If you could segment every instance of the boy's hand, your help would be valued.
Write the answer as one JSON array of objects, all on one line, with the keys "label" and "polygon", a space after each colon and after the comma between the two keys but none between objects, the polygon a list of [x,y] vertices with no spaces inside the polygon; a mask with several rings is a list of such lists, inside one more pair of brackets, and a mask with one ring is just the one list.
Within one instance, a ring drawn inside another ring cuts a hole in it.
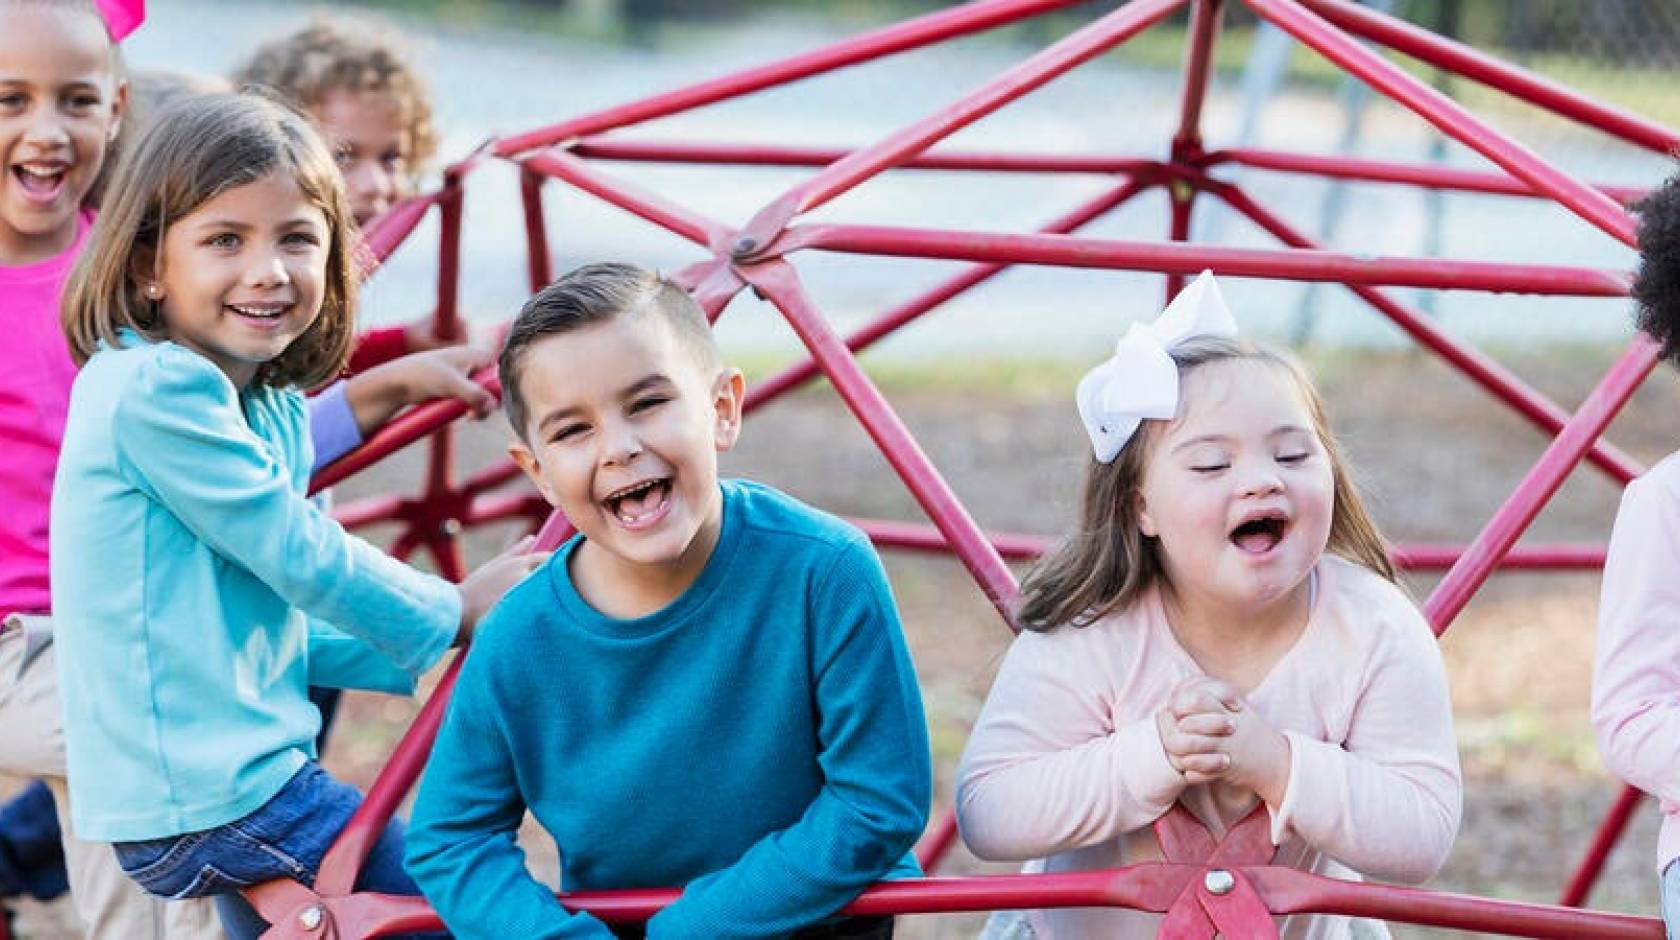
[{"label": "boy's hand", "polygon": [[491,364],[495,358],[492,350],[471,346],[453,346],[404,356],[354,376],[347,383],[346,396],[363,436],[369,435],[404,407],[440,398],[454,398],[464,402],[476,418],[484,418],[496,408],[496,398],[470,378],[473,373]]},{"label": "boy's hand", "polygon": [[530,550],[535,543],[535,536],[525,536],[499,555],[477,569],[458,585],[462,603],[461,623],[454,644],[463,645],[470,640],[479,620],[496,604],[507,591],[548,559],[552,552],[545,551],[535,552]]}]

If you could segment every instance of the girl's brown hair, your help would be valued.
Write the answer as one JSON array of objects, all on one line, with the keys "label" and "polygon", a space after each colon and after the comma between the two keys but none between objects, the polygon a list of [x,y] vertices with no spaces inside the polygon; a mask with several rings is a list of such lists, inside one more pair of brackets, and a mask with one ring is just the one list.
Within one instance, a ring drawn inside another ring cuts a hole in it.
[{"label": "girl's brown hair", "polygon": [[[1017,619],[1023,628],[1042,632],[1068,622],[1081,627],[1131,605],[1163,576],[1158,544],[1139,530],[1139,492],[1154,443],[1169,422],[1146,420],[1109,465],[1091,459],[1085,473],[1077,531],[1035,566],[1024,581]],[[1244,341],[1202,337],[1171,351],[1183,386],[1185,377],[1195,369],[1218,362],[1253,361],[1278,370],[1291,378],[1309,411],[1317,437],[1329,460],[1333,483],[1333,510],[1326,551],[1365,566],[1392,582],[1398,580],[1385,541],[1365,509],[1330,428],[1320,396],[1304,370],[1285,353]]]},{"label": "girl's brown hair", "polygon": [[321,18],[295,33],[260,46],[249,61],[232,73],[235,84],[268,87],[307,112],[318,113],[329,93],[339,90],[355,93],[376,92],[389,94],[398,107],[399,119],[408,139],[407,161],[412,172],[422,169],[436,151],[437,137],[433,124],[431,98],[424,84],[403,55],[389,30],[349,21],[341,26]]},{"label": "girl's brown hair", "polygon": [[128,328],[155,342],[170,335],[158,304],[143,297],[140,282],[154,279],[166,229],[219,194],[279,172],[288,175],[325,218],[330,236],[321,309],[311,326],[278,357],[260,366],[253,381],[260,385],[313,387],[341,373],[353,346],[356,285],[351,218],[341,179],[327,147],[305,118],[280,103],[255,95],[207,94],[184,99],[162,110],[142,133],[134,149],[118,162],[101,216],[70,276],[63,303],[63,324],[73,358],[80,366],[95,352],[99,343],[118,344],[118,330]]}]

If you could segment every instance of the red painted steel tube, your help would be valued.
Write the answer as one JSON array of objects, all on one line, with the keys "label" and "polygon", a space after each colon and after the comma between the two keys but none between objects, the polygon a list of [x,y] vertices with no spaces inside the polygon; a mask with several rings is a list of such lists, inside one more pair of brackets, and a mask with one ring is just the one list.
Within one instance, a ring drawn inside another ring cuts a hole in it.
[{"label": "red painted steel tube", "polygon": [[660,95],[586,115],[500,141],[494,152],[506,156],[694,109],[800,79],[1007,24],[1083,2],[1079,0],[980,0],[892,25],[801,54]]},{"label": "red painted steel tube", "polygon": [[955,843],[958,837],[957,821],[954,811],[947,811],[944,815],[936,819],[918,842],[914,851],[917,862],[925,873],[932,874],[937,865]]},{"label": "red painted steel tube", "polygon": [[1170,146],[1174,161],[1179,162],[1202,152],[1201,118],[1213,64],[1213,48],[1219,32],[1224,0],[1195,0],[1191,16],[1185,71],[1185,85],[1182,93],[1179,125]]},{"label": "red painted steel tube", "polygon": [[[1355,157],[1302,154],[1253,148],[1232,148],[1207,154],[1199,163],[1205,167],[1227,163],[1261,169],[1304,174],[1360,182],[1404,184],[1434,189],[1546,199],[1551,199],[1527,184],[1503,174],[1438,165],[1409,164]],[[1624,204],[1636,201],[1648,192],[1648,188],[1591,183],[1595,189]]]},{"label": "red painted steel tube", "polygon": [[[1547,905],[1494,900],[1372,883],[1346,882],[1279,866],[1235,868],[1268,908],[1278,913],[1334,913],[1515,936],[1607,940],[1662,940],[1662,922],[1656,918],[1580,910]],[[876,884],[841,911],[857,916],[954,913],[1000,909],[1112,907],[1161,912],[1206,870],[1199,866],[1145,862],[1117,869],[1050,874],[914,879]],[[422,898],[370,894],[314,900],[299,887],[264,887],[261,910],[275,916],[277,936],[302,938],[294,912],[316,902],[331,917],[338,936],[365,937],[404,931],[439,930],[444,924]],[[569,911],[585,911],[606,923],[643,922],[680,896],[678,888],[563,893],[557,897]]]},{"label": "red painted steel tube", "polygon": [[[957,274],[923,294],[885,313],[846,338],[845,346],[854,353],[864,350],[899,328],[1007,269],[1007,263],[988,263],[973,266]],[[1118,207],[1150,187],[1150,182],[1131,180],[1098,196],[1040,229],[1045,234],[1071,233]],[[813,360],[809,359],[750,387],[743,408],[749,412],[769,402],[819,376],[820,372]]]},{"label": "red painted steel tube", "polygon": [[[1605,545],[1552,543],[1515,548],[1501,561],[1500,570],[1597,570],[1603,567]],[[929,525],[890,520],[869,519],[852,517],[847,520],[866,533],[878,548],[943,554],[951,551],[950,545],[936,528]],[[1423,571],[1449,569],[1463,553],[1464,546],[1439,543],[1401,543],[1392,547],[1391,556],[1397,566],[1404,570]],[[1055,546],[1055,537],[1009,532],[988,532],[985,536],[1001,557],[1010,561],[1033,561]]]},{"label": "red painted steel tube", "polygon": [[[633,162],[792,167],[822,167],[849,156],[855,149],[810,147],[773,144],[724,144],[699,141],[620,140],[612,137],[591,137],[582,139],[568,149],[574,155],[588,159]],[[893,168],[908,170],[953,171],[961,170],[1011,173],[1138,174],[1165,169],[1159,161],[1135,157],[1072,154],[951,151],[923,153]]]},{"label": "red painted steel tube", "polygon": [[702,246],[715,247],[721,243],[726,231],[724,226],[662,197],[611,177],[596,170],[583,161],[563,151],[549,151],[523,159],[520,163],[529,170],[563,180],[606,201]]},{"label": "red painted steel tube", "polygon": [[1658,347],[1640,333],[1582,404],[1518,486],[1508,501],[1499,509],[1424,604],[1424,613],[1438,634],[1442,634],[1572,470],[1658,362]]},{"label": "red painted steel tube", "polygon": [[1118,44],[1170,14],[1189,0],[1133,0],[1015,66],[964,98],[873,145],[848,154],[765,207],[742,229],[745,236],[761,247],[769,245],[795,215],[815,209],[871,177],[922,152],[926,148]]},{"label": "red painted steel tube", "polygon": [[1302,6],[1297,0],[1245,0],[1258,14],[1395,101],[1423,117],[1447,135],[1453,137],[1626,245],[1636,246],[1636,224],[1629,214],[1604,194],[1582,184],[1484,122],[1459,103],[1408,74]]},{"label": "red painted steel tube", "polygon": [[929,517],[935,522],[1006,623],[1013,627],[1011,605],[1018,588],[1013,575],[896,414],[812,304],[791,265],[781,260],[740,267],[739,273],[779,309]]},{"label": "red painted steel tube", "polygon": [[530,288],[534,294],[553,280],[552,265],[542,199],[542,187],[546,179],[525,167],[520,168],[520,177],[522,202],[527,238],[527,257]]},{"label": "red painted steel tube", "polygon": [[464,329],[459,316],[460,255],[462,223],[464,214],[464,190],[459,180],[451,176],[447,180],[439,202],[440,214],[440,242],[437,304],[434,315],[434,336],[441,340],[453,341],[464,337]]},{"label": "red painted steel tube", "polygon": [[[372,435],[359,447],[318,471],[311,479],[310,490],[312,494],[337,483],[372,464],[422,438],[439,431],[467,413],[467,406],[456,399],[436,401],[418,406],[400,415]],[[486,368],[472,378],[484,387],[499,397],[500,386],[493,368]]]},{"label": "red painted steel tube", "polygon": [[[1190,238],[1192,213],[1197,190],[1182,181],[1175,181],[1168,186],[1169,200],[1169,238],[1173,243],[1187,244]],[[1184,287],[1185,274],[1175,272],[1166,274],[1165,285],[1165,303],[1169,305]]]},{"label": "red painted steel tube", "polygon": [[1662,940],[1662,922],[1656,918],[1586,911],[1550,905],[1491,900],[1463,895],[1381,884],[1346,882],[1280,866],[1242,868],[1270,909],[1278,913],[1328,913],[1506,935],[1571,940],[1589,936],[1599,940]]},{"label": "red painted steel tube", "polygon": [[1339,0],[1300,0],[1307,7],[1337,26],[1443,69],[1500,90],[1530,104],[1603,131],[1634,144],[1667,155],[1680,148],[1680,133],[1629,111],[1594,100],[1560,84],[1455,41],[1367,7]]},{"label": "red painted steel tube", "polygon": [[1143,270],[1194,275],[1209,267],[1218,275],[1311,281],[1578,296],[1623,297],[1628,292],[1629,276],[1624,272],[1587,268],[1486,262],[1358,256],[1318,250],[1268,250],[1182,245],[1051,235],[1007,234],[883,226],[822,225],[802,225],[789,230],[778,246],[784,253],[807,248],[849,253],[1111,269]]},{"label": "red painted steel tube", "polygon": [[[1489,357],[1447,335],[1435,321],[1371,287],[1349,284],[1349,288],[1419,342],[1456,367],[1459,371],[1549,434],[1557,434],[1570,417],[1568,412]],[[1314,249],[1319,246],[1255,202],[1241,189],[1209,180],[1206,188],[1291,248]],[[1643,473],[1643,468],[1629,456],[1605,441],[1595,441],[1589,455],[1590,461],[1623,485]]]},{"label": "red painted steel tube", "polygon": [[429,209],[440,200],[440,192],[414,197],[397,204],[371,221],[363,234],[363,244],[380,263],[386,260],[407,238],[420,223]]},{"label": "red painted steel tube", "polygon": [[545,520],[553,510],[540,495],[533,493],[520,494],[505,494],[483,497],[473,500],[469,505],[461,520],[464,525],[478,525],[512,519],[523,519]]},{"label": "red painted steel tube", "polygon": [[367,498],[335,507],[332,515],[345,529],[354,529],[377,523],[401,520],[408,501],[400,497],[385,496]]},{"label": "red painted steel tube", "polygon": [[511,459],[506,459],[476,473],[461,484],[460,491],[466,495],[475,495],[495,488],[512,481],[522,478],[523,472]]},{"label": "red painted steel tube", "polygon": [[1634,813],[1644,800],[1644,794],[1633,786],[1624,786],[1596,832],[1592,843],[1565,889],[1559,903],[1568,907],[1579,907],[1585,905],[1610,853],[1621,838]]}]

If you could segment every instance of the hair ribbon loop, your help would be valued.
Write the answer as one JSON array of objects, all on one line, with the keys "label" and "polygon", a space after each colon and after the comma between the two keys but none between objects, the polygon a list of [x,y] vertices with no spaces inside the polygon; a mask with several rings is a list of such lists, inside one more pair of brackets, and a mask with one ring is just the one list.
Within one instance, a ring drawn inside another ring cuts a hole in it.
[{"label": "hair ribbon loop", "polygon": [[1167,420],[1175,416],[1179,400],[1179,376],[1170,352],[1190,340],[1203,336],[1236,337],[1237,325],[1210,270],[1204,270],[1152,323],[1132,323],[1116,345],[1114,355],[1085,374],[1075,393],[1079,412],[1099,463],[1111,463],[1145,419]]}]

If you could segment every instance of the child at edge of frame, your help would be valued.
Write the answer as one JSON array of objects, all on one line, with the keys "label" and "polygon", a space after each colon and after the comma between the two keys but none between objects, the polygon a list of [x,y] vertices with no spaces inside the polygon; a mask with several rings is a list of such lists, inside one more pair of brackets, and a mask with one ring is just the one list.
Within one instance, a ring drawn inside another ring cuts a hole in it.
[{"label": "child at edge of frame", "polygon": [[[687,293],[657,274],[625,264],[593,264],[561,277],[527,302],[512,327],[499,362],[516,461],[579,531],[492,612],[468,654],[415,803],[408,852],[409,869],[451,930],[460,937],[889,938],[893,919],[833,916],[873,881],[918,876],[911,848],[927,819],[931,787],[929,742],[918,687],[882,564],[862,532],[765,485],[718,477],[718,456],[738,439],[744,386],[740,371],[724,365],[705,317]],[[563,856],[563,890],[682,887],[682,895],[643,925],[609,924],[585,913],[571,914],[527,871],[515,833],[528,807]]]},{"label": "child at edge of frame", "polygon": [[[1614,775],[1658,799],[1663,812],[1656,857],[1662,913],[1669,938],[1680,937],[1680,594],[1675,591],[1675,572],[1680,569],[1680,454],[1665,458],[1625,488],[1610,540],[1603,575],[1592,687],[1592,720],[1601,757]],[[1674,175],[1634,207],[1639,217],[1640,264],[1631,292],[1637,304],[1637,326],[1661,345],[1661,358],[1680,366],[1680,175]]]}]

